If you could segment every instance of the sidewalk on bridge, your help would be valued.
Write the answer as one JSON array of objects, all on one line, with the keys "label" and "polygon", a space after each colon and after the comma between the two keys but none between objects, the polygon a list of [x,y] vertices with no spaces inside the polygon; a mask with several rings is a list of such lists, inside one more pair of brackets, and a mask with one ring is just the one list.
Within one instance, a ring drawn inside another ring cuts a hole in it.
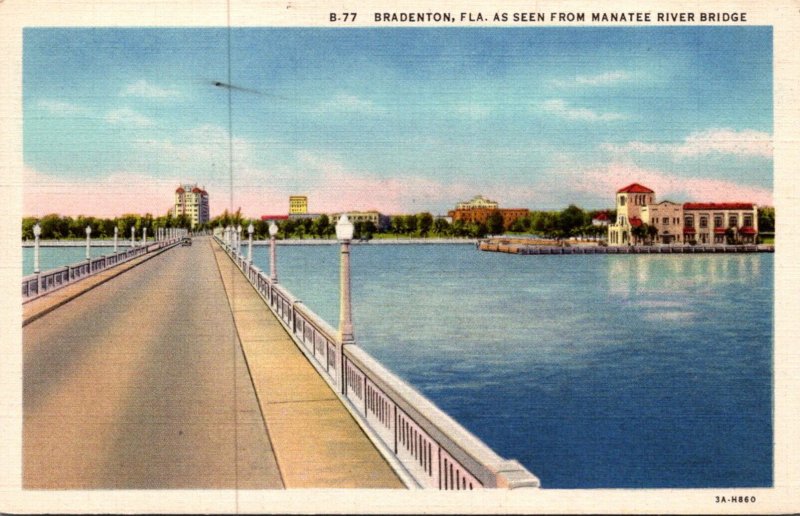
[{"label": "sidewalk on bridge", "polygon": [[244,275],[218,245],[211,241],[228,297],[241,344],[285,487],[290,488],[404,488],[403,484],[336,396],[295,344]]},{"label": "sidewalk on bridge", "polygon": [[79,296],[164,252],[173,247],[166,248],[140,256],[124,263],[110,268],[49,293],[23,304],[23,327]]}]

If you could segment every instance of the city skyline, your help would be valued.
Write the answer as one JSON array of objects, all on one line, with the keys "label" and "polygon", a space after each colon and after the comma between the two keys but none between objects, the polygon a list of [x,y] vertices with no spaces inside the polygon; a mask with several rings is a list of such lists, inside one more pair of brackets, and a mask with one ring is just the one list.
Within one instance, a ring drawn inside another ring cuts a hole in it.
[{"label": "city skyline", "polygon": [[556,210],[575,203],[587,209],[605,209],[619,185],[637,181],[659,190],[661,198],[676,201],[744,201],[772,205],[772,29],[767,27],[580,28],[314,29],[233,29],[230,33],[230,78],[228,74],[228,31],[221,29],[25,29],[23,59],[24,215],[46,214],[112,216],[130,212],[161,214],[170,207],[176,184],[194,181],[208,189],[212,216],[240,207],[248,216],[288,210],[289,195],[307,194],[311,213],[376,209],[384,213],[447,212],[455,203],[481,193],[505,206]]}]

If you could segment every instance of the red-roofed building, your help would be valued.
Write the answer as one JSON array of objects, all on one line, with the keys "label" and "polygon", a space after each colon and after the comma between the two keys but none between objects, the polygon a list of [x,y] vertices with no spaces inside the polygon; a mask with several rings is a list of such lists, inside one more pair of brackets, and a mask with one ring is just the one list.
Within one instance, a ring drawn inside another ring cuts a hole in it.
[{"label": "red-roofed building", "polygon": [[608,226],[610,223],[610,218],[607,212],[601,212],[597,214],[592,218],[592,226]]},{"label": "red-roofed building", "polygon": [[[756,243],[758,235],[757,216],[757,207],[754,203],[738,202],[715,203],[711,202],[692,202],[681,204],[664,201],[656,203],[654,190],[637,183],[633,183],[617,191],[616,196],[617,220],[608,226],[608,245],[629,245],[652,239],[655,243],[666,244],[676,244],[694,243],[701,244]],[[643,231],[636,229],[645,225],[649,228],[648,235],[643,235]]]},{"label": "red-roofed building", "polygon": [[724,244],[732,242],[749,244],[757,242],[758,228],[757,206],[752,203],[702,203],[692,202],[683,204],[683,209],[686,229],[694,229],[691,240],[687,235],[687,241],[693,241],[699,244]]},{"label": "red-roofed building", "polygon": [[654,191],[640,184],[636,183],[633,183],[617,191],[618,194],[622,193],[631,194],[655,194]]},{"label": "red-roofed building", "polygon": [[634,239],[631,234],[631,229],[639,226],[633,226],[631,221],[635,219],[640,220],[639,225],[641,225],[641,212],[644,207],[655,202],[655,192],[649,188],[637,183],[633,183],[617,191],[616,198],[617,220],[608,226],[608,241],[609,245],[627,245],[633,243]]},{"label": "red-roofed building", "polygon": [[196,184],[185,184],[178,187],[175,192],[175,201],[172,215],[177,218],[181,215],[186,215],[189,219],[192,228],[198,225],[206,222],[210,219],[209,202],[209,198],[208,194],[203,188],[199,188]]}]

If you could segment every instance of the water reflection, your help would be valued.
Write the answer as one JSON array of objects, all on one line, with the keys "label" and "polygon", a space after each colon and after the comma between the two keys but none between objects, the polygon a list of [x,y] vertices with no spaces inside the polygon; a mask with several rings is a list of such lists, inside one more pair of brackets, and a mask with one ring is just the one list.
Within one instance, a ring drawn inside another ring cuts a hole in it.
[{"label": "water reflection", "polygon": [[607,284],[609,293],[623,297],[653,293],[676,292],[687,289],[706,289],[717,286],[748,283],[761,274],[761,257],[755,254],[717,255],[669,255],[665,256],[641,255],[613,256],[609,262]]}]

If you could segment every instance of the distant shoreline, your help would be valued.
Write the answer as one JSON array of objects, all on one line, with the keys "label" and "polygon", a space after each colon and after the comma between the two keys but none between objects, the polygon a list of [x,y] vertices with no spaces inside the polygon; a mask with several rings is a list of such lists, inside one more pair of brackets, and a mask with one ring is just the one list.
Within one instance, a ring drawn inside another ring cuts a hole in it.
[{"label": "distant shoreline", "polygon": [[[355,239],[351,242],[354,245],[444,245],[476,245],[479,239],[445,238],[387,238],[385,239],[372,239],[367,241],[363,241]],[[276,240],[276,245],[334,245],[340,243],[335,239],[288,239],[284,240]],[[265,246],[269,245],[269,240],[253,240],[253,246]],[[242,243],[243,247],[247,245],[247,240],[243,238]]]},{"label": "distant shoreline", "polygon": [[[477,245],[478,239],[463,238],[387,238],[385,239],[374,239],[367,241],[353,240],[352,245],[473,245]],[[289,245],[335,245],[339,241],[335,239],[288,239],[284,240],[278,239],[275,243],[280,246]],[[76,239],[68,240],[40,240],[40,247],[85,247],[85,240]],[[106,247],[113,246],[113,240],[99,239],[92,239],[90,247]],[[269,246],[269,240],[253,240],[253,246]],[[118,247],[130,247],[130,240],[118,239]],[[34,247],[34,241],[26,240],[22,242],[22,247]],[[243,247],[247,245],[247,239],[243,237],[242,242]],[[136,240],[136,246],[141,245],[141,240]],[[154,243],[154,241],[148,238],[148,243]]]}]

